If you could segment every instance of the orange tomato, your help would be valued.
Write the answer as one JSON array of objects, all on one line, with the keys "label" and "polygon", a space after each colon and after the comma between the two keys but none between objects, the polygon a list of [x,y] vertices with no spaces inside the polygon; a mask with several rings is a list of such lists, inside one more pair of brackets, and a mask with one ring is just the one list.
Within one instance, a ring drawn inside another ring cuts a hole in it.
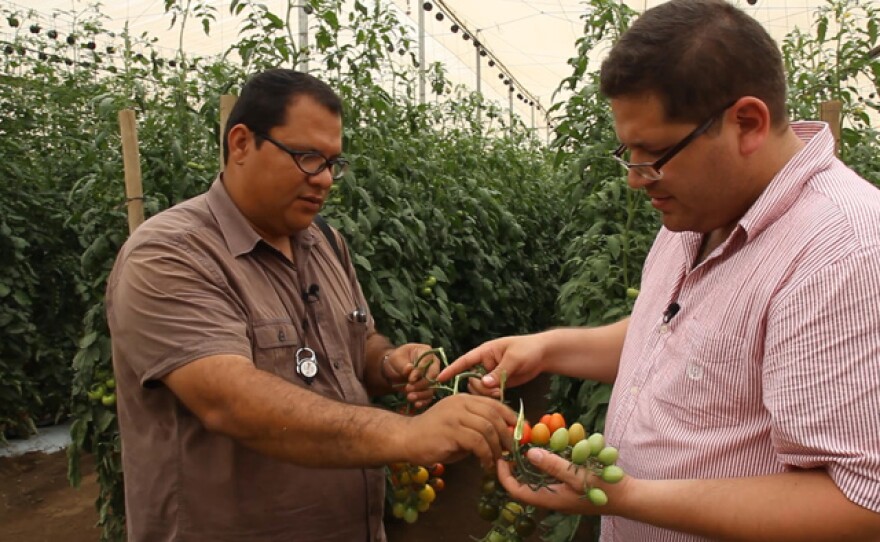
[{"label": "orange tomato", "polygon": [[550,439],[551,433],[547,425],[543,423],[537,423],[531,430],[531,444],[539,446],[543,446],[549,443]]}]

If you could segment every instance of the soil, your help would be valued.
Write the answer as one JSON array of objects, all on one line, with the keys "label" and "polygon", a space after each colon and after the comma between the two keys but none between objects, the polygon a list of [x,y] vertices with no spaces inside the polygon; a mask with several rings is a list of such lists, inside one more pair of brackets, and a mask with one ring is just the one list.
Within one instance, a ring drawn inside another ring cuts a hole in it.
[{"label": "soil", "polygon": [[[16,457],[0,458],[0,540],[30,542],[97,542],[100,538],[100,530],[95,526],[98,517],[95,505],[98,489],[93,456],[84,456],[81,463],[82,481],[78,488],[72,488],[67,481],[67,454],[62,451],[50,454],[35,452]],[[471,458],[447,466],[444,478],[446,486],[426,513],[421,514],[417,522],[411,525],[386,514],[386,531],[390,542],[418,541],[422,542],[463,541],[482,538],[491,526],[477,516],[482,470],[477,461]],[[527,417],[533,420],[538,418],[545,408],[546,379],[538,379],[522,389],[519,395],[510,394],[517,405],[521,395],[527,407]],[[529,542],[540,540],[537,534],[530,537]]]},{"label": "soil", "polygon": [[28,542],[97,542],[100,538],[100,530],[95,527],[98,517],[95,505],[98,489],[93,456],[85,456],[81,462],[82,481],[78,488],[72,488],[67,481],[67,457],[65,451],[49,454],[33,452],[17,457],[0,458],[0,540]]}]

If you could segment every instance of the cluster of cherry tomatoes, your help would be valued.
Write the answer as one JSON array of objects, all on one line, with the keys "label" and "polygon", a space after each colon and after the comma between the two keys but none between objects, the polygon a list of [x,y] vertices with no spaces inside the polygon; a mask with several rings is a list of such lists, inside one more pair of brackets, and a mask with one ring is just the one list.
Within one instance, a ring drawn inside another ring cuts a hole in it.
[{"label": "cluster of cherry tomatoes", "polygon": [[[616,463],[619,454],[615,447],[606,446],[604,436],[600,433],[594,433],[588,436],[583,425],[575,422],[568,427],[561,413],[546,414],[533,426],[524,420],[515,435],[518,439],[512,457],[513,473],[521,483],[534,487],[556,483],[552,479],[530,467],[524,455],[530,447],[541,447],[559,455],[570,461],[578,468],[586,468],[606,483],[617,483],[623,478],[624,472]],[[493,471],[484,476],[478,511],[480,517],[492,523],[492,528],[479,542],[521,542],[536,531],[535,507],[525,506],[513,500],[497,480]],[[609,500],[606,494],[600,487],[588,486],[584,495],[594,506],[605,506]]]},{"label": "cluster of cherry tomatoes", "polygon": [[445,483],[442,477],[445,471],[443,463],[436,463],[429,467],[414,465],[405,462],[392,464],[388,468],[388,474],[386,478],[388,482],[388,490],[387,495],[392,515],[411,524],[416,522],[420,513],[426,512],[434,501],[438,492],[444,489]]},{"label": "cluster of cherry tomatoes", "polygon": [[[567,427],[563,416],[559,413],[544,414],[535,427],[530,427],[527,421],[523,423],[522,434],[518,444],[524,449],[537,446],[545,448],[569,460],[575,465],[587,468],[606,483],[618,483],[624,476],[624,470],[615,464],[618,458],[618,450],[611,446],[606,446],[605,437],[600,433],[594,433],[588,436],[582,424],[574,423]],[[589,487],[586,492],[586,496],[594,506],[604,506],[609,501],[606,494],[600,487]]]},{"label": "cluster of cherry tomatoes", "polygon": [[494,471],[489,471],[483,476],[480,501],[478,505],[478,513],[481,518],[492,523],[492,527],[486,535],[479,540],[483,542],[520,542],[534,533],[537,528],[537,522],[535,518],[535,508],[531,506],[524,506],[511,498],[504,488],[498,481]]}]

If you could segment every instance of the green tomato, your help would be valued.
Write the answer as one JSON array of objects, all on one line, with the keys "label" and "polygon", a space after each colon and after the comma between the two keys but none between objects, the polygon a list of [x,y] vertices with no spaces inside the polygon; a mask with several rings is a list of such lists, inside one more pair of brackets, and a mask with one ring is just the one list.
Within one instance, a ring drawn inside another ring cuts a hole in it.
[{"label": "green tomato", "polygon": [[596,456],[605,446],[605,441],[604,436],[600,433],[595,433],[586,438],[590,445],[591,455]]},{"label": "green tomato", "polygon": [[597,455],[598,461],[604,465],[610,465],[614,464],[617,460],[619,456],[618,450],[616,448],[609,446],[605,446]]},{"label": "green tomato", "polygon": [[421,294],[426,297],[430,296],[432,294],[432,290],[431,288],[426,286],[421,289]]},{"label": "green tomato", "polygon": [[106,393],[106,388],[101,384],[95,384],[87,393],[88,398],[93,401],[99,401]]},{"label": "green tomato", "polygon": [[115,379],[113,378],[110,378],[106,379],[104,384],[107,389],[115,389],[116,385]]},{"label": "green tomato", "polygon": [[586,463],[590,455],[590,443],[586,440],[582,440],[575,444],[572,450],[571,459],[574,464],[581,465]]},{"label": "green tomato", "polygon": [[506,503],[501,511],[501,516],[504,521],[508,524],[513,524],[519,516],[523,515],[523,510],[522,506],[518,503],[514,501],[510,501]]},{"label": "green tomato", "polygon": [[549,445],[551,450],[558,453],[564,451],[567,447],[569,443],[569,435],[568,430],[564,427],[559,427],[553,434],[550,439],[550,443]]},{"label": "green tomato", "polygon": [[628,288],[627,287],[626,294],[627,298],[631,299],[635,299],[639,296],[640,290],[636,288],[632,287]]},{"label": "green tomato", "polygon": [[480,502],[478,506],[478,514],[480,518],[486,521],[494,521],[499,515],[499,508],[496,506],[488,502]]},{"label": "green tomato", "polygon": [[496,530],[492,530],[487,538],[488,542],[509,542],[509,538],[503,533]]},{"label": "green tomato", "polygon": [[531,535],[535,532],[537,526],[535,520],[525,514],[524,516],[519,517],[515,523],[514,528],[515,532],[521,537],[525,538]]},{"label": "green tomato", "polygon": [[403,518],[407,523],[412,524],[416,522],[418,518],[419,513],[417,509],[412,507],[407,507],[404,513]]},{"label": "green tomato", "polygon": [[403,519],[406,508],[405,504],[402,502],[395,502],[392,507],[392,515],[396,518]]},{"label": "green tomato", "polygon": [[434,287],[437,283],[437,278],[432,275],[429,275],[425,281],[424,286],[430,288]]},{"label": "green tomato", "polygon": [[618,482],[623,479],[625,473],[622,468],[616,465],[611,465],[604,467],[602,472],[601,477],[605,482],[613,484]]},{"label": "green tomato", "polygon": [[489,479],[484,482],[481,490],[483,495],[490,495],[496,492],[499,487],[499,483],[493,479]]},{"label": "green tomato", "polygon": [[587,496],[591,503],[596,506],[604,506],[608,503],[608,498],[606,494],[602,489],[598,488],[592,488],[587,492]]},{"label": "green tomato", "polygon": [[115,393],[110,393],[106,395],[104,395],[101,399],[101,401],[103,405],[109,407],[115,405],[116,401],[116,397]]}]

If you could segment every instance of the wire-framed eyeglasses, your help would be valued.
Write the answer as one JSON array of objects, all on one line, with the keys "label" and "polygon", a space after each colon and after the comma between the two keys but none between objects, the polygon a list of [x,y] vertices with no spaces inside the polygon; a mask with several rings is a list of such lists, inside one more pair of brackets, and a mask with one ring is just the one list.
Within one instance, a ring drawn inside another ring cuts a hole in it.
[{"label": "wire-framed eyeglasses", "polygon": [[331,176],[334,180],[338,180],[344,176],[348,169],[349,163],[346,159],[337,157],[332,159],[327,159],[320,153],[316,151],[304,151],[294,150],[288,147],[267,134],[257,133],[256,136],[265,140],[271,143],[284,152],[291,156],[294,162],[303,173],[310,176],[317,175],[329,168]]},{"label": "wire-framed eyeglasses", "polygon": [[612,154],[612,157],[628,170],[632,171],[646,179],[654,181],[660,180],[664,177],[661,168],[686,147],[697,138],[706,132],[712,125],[724,112],[735,104],[736,99],[725,106],[702,123],[655,161],[651,162],[634,163],[628,162],[625,158],[628,148],[625,144],[621,144]]}]

